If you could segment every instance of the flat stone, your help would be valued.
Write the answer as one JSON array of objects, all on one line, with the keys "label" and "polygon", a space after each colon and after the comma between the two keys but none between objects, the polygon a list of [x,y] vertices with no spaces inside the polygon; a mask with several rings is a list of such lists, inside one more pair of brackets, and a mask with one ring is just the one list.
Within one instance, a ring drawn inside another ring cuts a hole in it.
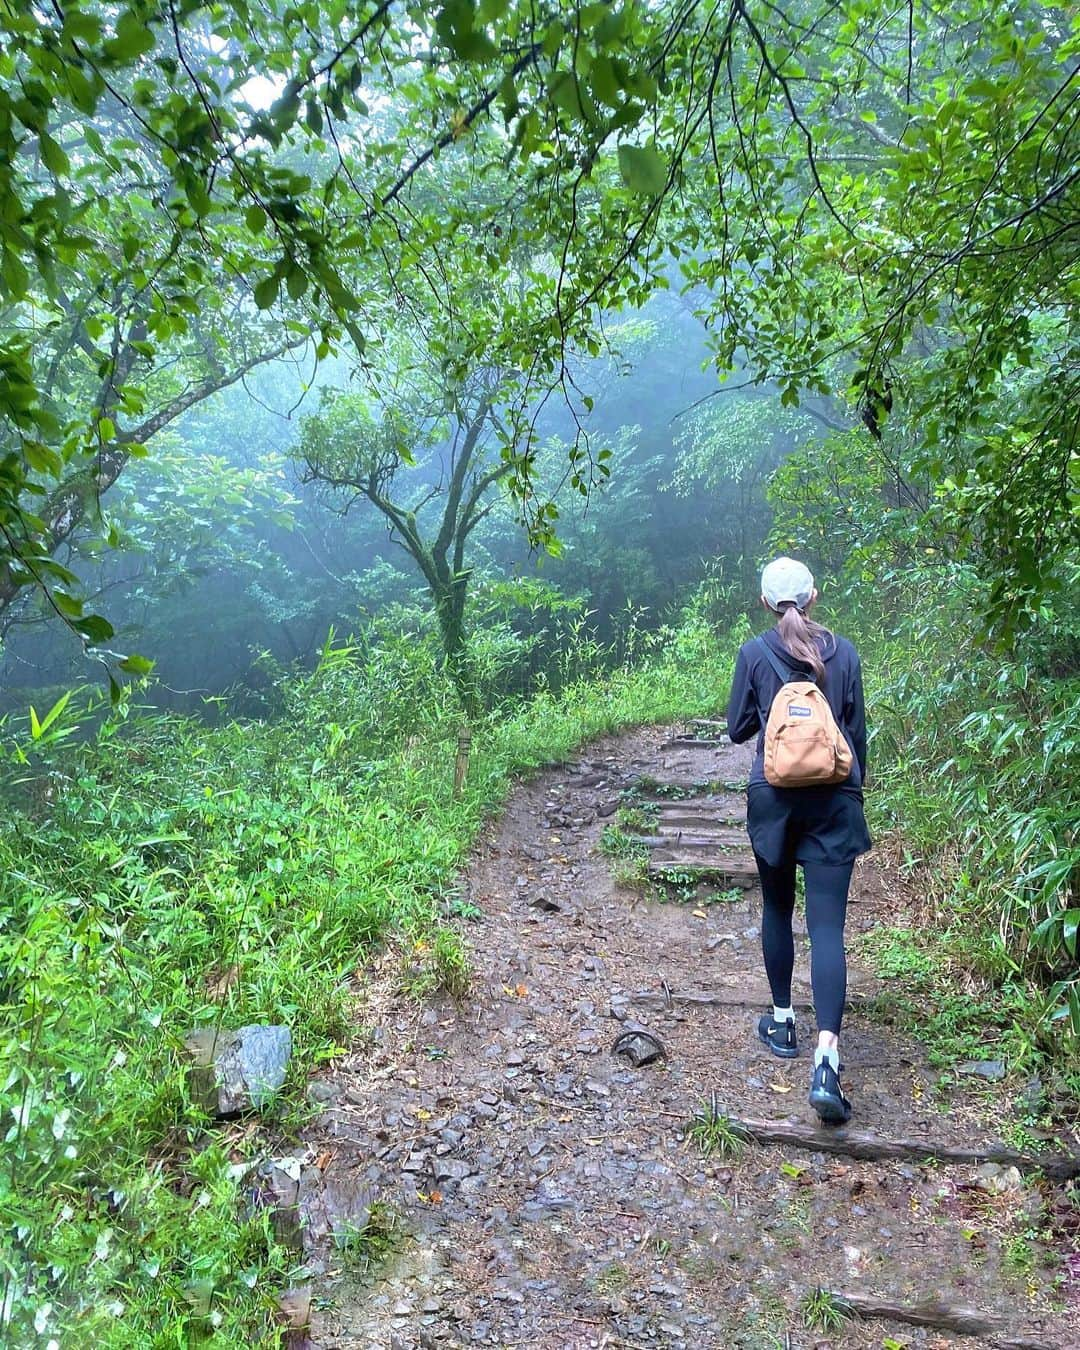
[{"label": "flat stone", "polygon": [[989,1081],[999,1081],[1005,1078],[1006,1070],[1004,1062],[1000,1060],[983,1060],[979,1061],[967,1061],[958,1065],[957,1072],[978,1076]]},{"label": "flat stone", "polygon": [[470,1175],[473,1171],[472,1167],[466,1160],[451,1158],[444,1158],[436,1161],[434,1165],[433,1172],[436,1182],[443,1182],[449,1180],[455,1180],[459,1181]]}]

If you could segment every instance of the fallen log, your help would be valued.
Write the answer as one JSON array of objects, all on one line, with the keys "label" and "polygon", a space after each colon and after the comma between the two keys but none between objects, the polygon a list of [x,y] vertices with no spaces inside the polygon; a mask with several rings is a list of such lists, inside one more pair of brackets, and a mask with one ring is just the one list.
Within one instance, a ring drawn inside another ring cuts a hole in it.
[{"label": "fallen log", "polygon": [[940,1144],[925,1140],[885,1137],[851,1129],[845,1126],[826,1128],[796,1121],[756,1121],[731,1118],[730,1125],[733,1130],[758,1143],[787,1145],[810,1151],[833,1153],[868,1161],[899,1159],[917,1162],[929,1160],[955,1164],[980,1164],[990,1162],[1013,1167],[1022,1172],[1039,1172],[1058,1181],[1080,1176],[1080,1155],[1062,1154],[1041,1156],[1025,1154],[994,1144],[971,1147]]},{"label": "fallen log", "polygon": [[1060,1342],[1054,1344],[1045,1340],[1015,1334],[1002,1318],[961,1305],[953,1305],[935,1301],[907,1305],[869,1295],[825,1290],[837,1305],[864,1319],[879,1318],[987,1340],[999,1350],[1060,1350]]}]

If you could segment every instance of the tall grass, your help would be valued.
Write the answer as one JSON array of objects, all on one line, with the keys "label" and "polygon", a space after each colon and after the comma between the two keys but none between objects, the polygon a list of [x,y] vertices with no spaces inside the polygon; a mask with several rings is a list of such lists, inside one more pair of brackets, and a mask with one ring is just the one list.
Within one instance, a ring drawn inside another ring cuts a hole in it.
[{"label": "tall grass", "polygon": [[[1080,627],[1075,618],[1080,589],[1075,578],[1044,609],[1040,623],[1009,651],[998,650],[982,635],[982,587],[963,567],[907,569],[883,614],[880,588],[855,585],[838,607],[837,622],[857,640],[863,655],[870,711],[872,785],[866,800],[876,832],[892,831],[905,853],[913,887],[922,893],[935,924],[919,938],[936,942],[957,964],[972,971],[1010,1007],[1008,1036],[1018,1067],[1034,1067],[1042,1053],[1054,1053],[1071,1090],[1080,1093],[1080,1075],[1069,1069],[1068,1036],[1080,1036],[1080,971],[1077,959],[1077,930],[1080,923]],[[1014,1023],[1018,1009],[1027,1008],[1023,1026]]]},{"label": "tall grass", "polygon": [[[393,938],[430,954],[431,982],[461,987],[461,946],[448,922],[451,887],[482,822],[504,800],[512,775],[564,756],[585,739],[626,725],[715,710],[726,696],[727,670],[740,633],[718,640],[698,608],[677,627],[621,639],[636,661],[605,670],[602,651],[568,653],[556,692],[542,687],[529,704],[491,698],[495,711],[474,732],[474,753],[464,793],[455,800],[450,787],[459,714],[427,640],[329,641],[313,674],[278,673],[267,697],[273,719],[207,726],[196,720],[123,708],[104,716],[76,698],[28,731],[8,726],[4,833],[0,843],[0,1109],[6,1134],[0,1185],[0,1339],[12,1344],[124,1347],[275,1343],[274,1305],[294,1259],[277,1241],[265,1216],[247,1216],[242,1201],[246,1168],[267,1136],[216,1128],[189,1094],[181,1038],[193,1026],[264,1021],[290,1025],[295,1046],[290,1078],[267,1128],[288,1131],[301,1119],[308,1073],[348,1043],[350,986],[377,945]],[[477,669],[506,681],[506,633],[475,653]]]}]

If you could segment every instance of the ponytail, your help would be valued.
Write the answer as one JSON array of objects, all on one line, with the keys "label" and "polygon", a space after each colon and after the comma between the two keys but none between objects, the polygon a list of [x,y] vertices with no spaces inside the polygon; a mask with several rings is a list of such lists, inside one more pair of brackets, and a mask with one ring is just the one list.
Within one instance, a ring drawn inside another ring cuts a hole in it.
[{"label": "ponytail", "polygon": [[808,618],[793,602],[784,602],[777,625],[777,632],[784,646],[791,655],[811,668],[819,685],[824,683],[825,669],[817,639],[831,636],[830,630]]}]

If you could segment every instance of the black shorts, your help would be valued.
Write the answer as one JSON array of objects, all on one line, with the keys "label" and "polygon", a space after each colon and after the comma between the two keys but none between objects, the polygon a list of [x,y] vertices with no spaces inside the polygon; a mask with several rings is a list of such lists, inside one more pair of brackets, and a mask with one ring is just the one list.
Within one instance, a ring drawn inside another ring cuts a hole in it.
[{"label": "black shorts", "polygon": [[747,827],[754,852],[772,867],[779,867],[792,860],[801,863],[836,865],[848,863],[872,846],[865,819],[861,794],[838,787],[778,788],[766,783],[754,782],[748,788]]}]

